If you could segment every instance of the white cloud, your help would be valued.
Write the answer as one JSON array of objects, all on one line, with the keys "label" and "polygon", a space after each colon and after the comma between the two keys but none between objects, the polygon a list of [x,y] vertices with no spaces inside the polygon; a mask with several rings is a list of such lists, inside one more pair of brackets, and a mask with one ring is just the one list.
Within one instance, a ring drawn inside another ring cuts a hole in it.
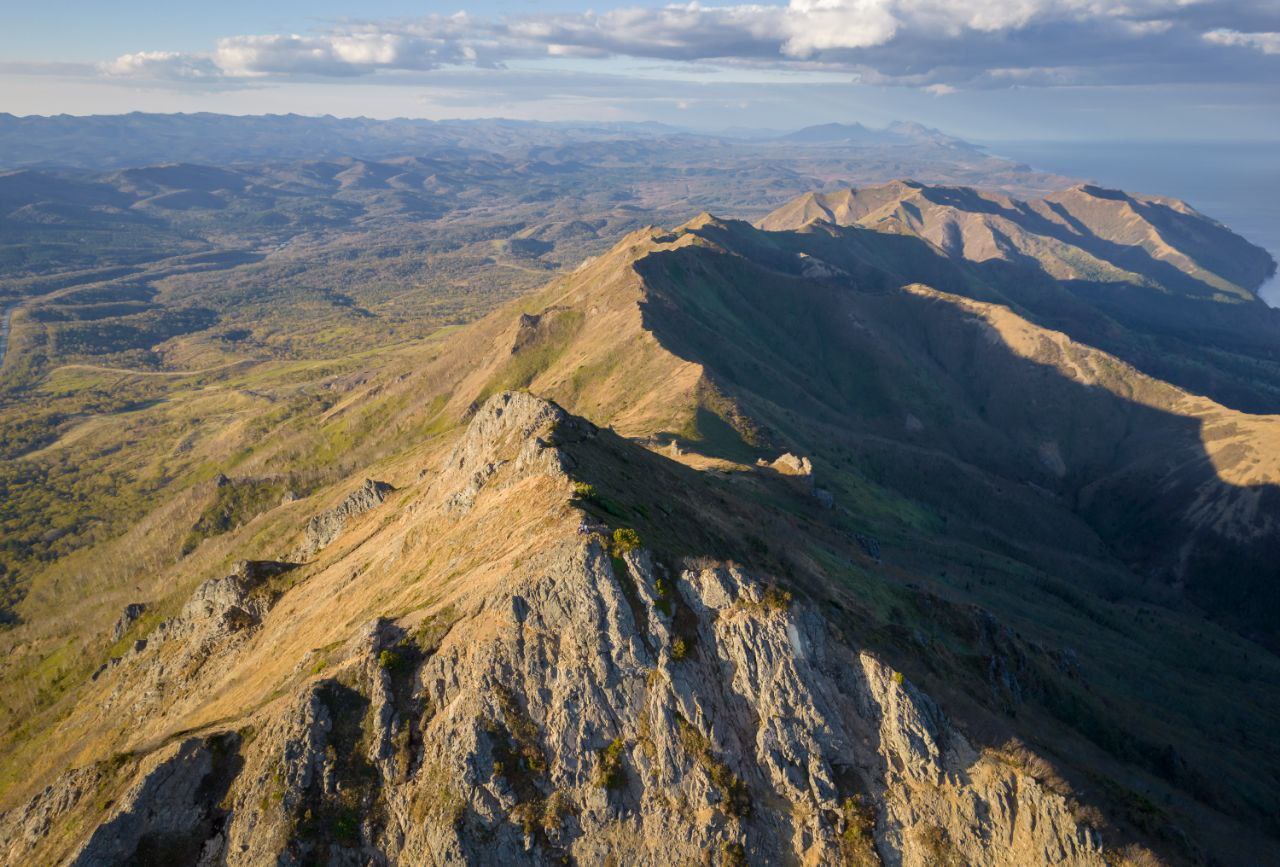
[{"label": "white cloud", "polygon": [[1272,55],[1280,54],[1280,32],[1258,32],[1248,33],[1235,30],[1222,28],[1207,32],[1202,36],[1206,41],[1221,45],[1250,48],[1260,51],[1265,54]]},{"label": "white cloud", "polygon": [[895,36],[901,23],[890,8],[896,4],[890,0],[791,0],[784,19],[787,38],[782,47],[783,54],[795,57],[809,57],[822,50],[859,48],[883,44]]},{"label": "white cloud", "polygon": [[707,7],[697,2],[658,6],[635,6],[575,14],[531,14],[495,20],[463,14],[344,26],[311,35],[247,35],[223,37],[207,55],[157,51],[123,55],[99,68],[105,76],[179,80],[357,76],[390,71],[423,73],[449,66],[498,67],[510,60],[534,58],[582,59],[628,57],[706,64],[845,71],[866,82],[928,88],[937,95],[945,89],[1023,85],[1157,83],[1205,80],[1257,80],[1257,63],[1213,49],[1211,44],[1252,48],[1264,55],[1280,54],[1280,16],[1253,0],[791,0],[787,6],[743,3]]},{"label": "white cloud", "polygon": [[205,57],[172,51],[143,51],[122,55],[107,63],[99,64],[98,69],[104,75],[118,77],[185,79],[195,79],[215,77],[222,71]]}]

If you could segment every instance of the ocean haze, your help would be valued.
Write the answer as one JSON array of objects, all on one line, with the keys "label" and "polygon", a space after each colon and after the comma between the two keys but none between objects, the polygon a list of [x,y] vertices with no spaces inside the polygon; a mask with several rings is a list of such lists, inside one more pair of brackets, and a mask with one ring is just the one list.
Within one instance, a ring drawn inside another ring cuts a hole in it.
[{"label": "ocean haze", "polygon": [[[991,152],[1023,161],[1037,168],[1079,177],[1124,190],[1180,198],[1280,259],[1280,165],[1275,156],[1280,150],[1280,142],[1246,142],[1214,141],[1197,142],[1097,141],[1008,141],[988,143]],[[1280,307],[1280,276],[1275,276],[1259,292],[1272,307]]]}]

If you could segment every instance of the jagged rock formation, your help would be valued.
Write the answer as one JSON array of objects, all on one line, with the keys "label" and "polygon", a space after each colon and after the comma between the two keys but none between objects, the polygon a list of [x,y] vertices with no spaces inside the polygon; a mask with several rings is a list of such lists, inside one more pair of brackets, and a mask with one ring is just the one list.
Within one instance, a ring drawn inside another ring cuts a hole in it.
[{"label": "jagged rock formation", "polygon": [[303,541],[296,555],[298,559],[304,560],[311,557],[335,540],[345,527],[349,519],[377,507],[385,501],[387,495],[396,489],[384,482],[366,479],[361,487],[351,493],[337,506],[313,516],[306,524],[303,534]]},{"label": "jagged rock formation", "polygon": [[[514,498],[563,517],[541,537],[528,539],[523,565],[497,583],[402,620],[372,619],[327,653],[323,673],[307,676],[309,661],[281,699],[150,751],[125,754],[117,765],[69,772],[24,807],[2,817],[10,864],[70,844],[69,862],[88,865],[160,857],[201,864],[400,863],[604,863],[625,853],[628,863],[837,863],[934,864],[945,858],[976,864],[1103,864],[1102,842],[1065,793],[1051,790],[1025,770],[976,749],[925,694],[873,654],[835,634],[819,610],[737,565],[709,560],[676,562],[641,547],[617,552],[596,523],[566,508],[571,467],[600,457],[595,427],[529,395],[505,393],[484,404],[415,505],[414,521],[485,524]],[[252,563],[199,587],[181,613],[150,640],[150,665],[125,664],[112,672],[117,701],[144,705],[198,684],[214,658],[225,672],[264,638],[290,624],[273,621],[267,583],[285,573],[283,564]],[[85,839],[47,834],[74,814],[90,821]],[[113,787],[121,791],[104,813],[94,816],[87,795]],[[307,582],[285,593],[308,594]]]}]

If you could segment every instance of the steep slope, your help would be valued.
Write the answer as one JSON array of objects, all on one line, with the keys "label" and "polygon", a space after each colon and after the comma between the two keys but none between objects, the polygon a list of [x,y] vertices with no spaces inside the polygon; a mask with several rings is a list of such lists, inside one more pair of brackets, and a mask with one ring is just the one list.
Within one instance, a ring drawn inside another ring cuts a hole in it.
[{"label": "steep slope", "polygon": [[[655,254],[638,265],[652,291],[645,305],[648,327],[680,356],[705,363],[717,385],[778,442],[836,464],[876,464],[875,481],[981,533],[993,531],[1015,545],[1043,545],[1075,552],[1092,550],[1081,538],[1064,535],[1068,511],[1083,519],[1118,557],[1148,579],[1184,591],[1211,611],[1248,622],[1270,641],[1269,613],[1280,600],[1276,573],[1280,418],[1233,411],[1153,378],[1105,353],[1043,328],[1001,305],[975,301],[915,284],[889,289],[883,275],[856,276],[814,256],[832,253],[830,243],[810,243],[811,236],[762,237],[741,224],[706,224],[700,233],[719,248],[691,245]],[[836,493],[861,501],[868,486],[861,469]],[[964,476],[976,470],[990,477],[978,488]]]},{"label": "steep slope", "polygon": [[[1082,580],[1110,592],[1143,584],[1166,600],[1182,596],[1272,642],[1271,606],[1279,598],[1276,484],[1280,479],[1280,418],[1240,413],[1151,377],[1120,360],[989,301],[977,301],[913,283],[897,286],[900,239],[878,233],[827,230],[778,234],[704,216],[674,232],[651,230],[630,235],[611,252],[520,304],[523,313],[498,313],[462,340],[470,345],[494,343],[498,350],[460,379],[447,412],[460,414],[495,390],[528,387],[627,435],[681,445],[705,459],[748,463],[772,449],[791,448],[826,462],[838,500],[850,505],[855,524],[900,523],[888,503],[914,501],[973,541],[994,535],[1056,567],[1084,553],[1097,562]],[[953,284],[968,276],[916,255],[911,271]]]},{"label": "steep slope", "polygon": [[[1012,305],[1043,324],[1066,332],[1079,341],[1102,348],[1151,374],[1250,413],[1280,411],[1280,315],[1256,297],[1256,290],[1276,268],[1269,255],[1181,201],[1080,185],[1030,201],[961,187],[927,186],[908,180],[878,186],[802,195],[758,223],[772,231],[797,231],[823,224],[863,228],[920,242],[896,264],[902,277],[928,282],[936,288]],[[941,256],[967,275],[941,285],[925,276],[910,274],[920,261]]]},{"label": "steep slope", "polygon": [[[677,230],[645,229],[534,294],[463,330],[321,382],[331,397],[312,415],[229,428],[217,447],[265,479],[326,453],[342,462],[309,497],[259,485],[278,500],[177,555],[168,550],[220,488],[180,490],[124,543],[141,567],[121,574],[115,596],[145,586],[146,613],[135,620],[80,599],[103,639],[83,679],[5,738],[3,837],[8,861],[109,863],[134,857],[212,863],[426,863],[601,862],[621,851],[644,863],[671,863],[709,851],[716,863],[1113,863],[1142,858],[1137,842],[1172,862],[1261,862],[1275,845],[1280,770],[1267,738],[1280,716],[1280,663],[1272,653],[1200,617],[1204,608],[1239,630],[1270,638],[1265,613],[1275,607],[1276,417],[1244,414],[1182,390],[1035,320],[972,269],[910,237],[824,223],[776,233],[704,215]],[[13,631],[28,656],[47,639],[33,621]]]},{"label": "steep slope", "polygon": [[[607,527],[571,505],[570,471],[593,476],[647,470],[665,482],[657,499],[677,518],[697,513],[705,540],[729,528],[725,513],[701,480],[688,487],[656,457],[526,394],[501,393],[485,403],[441,465],[385,521],[361,527],[338,554],[292,571],[253,562],[202,585],[180,613],[98,680],[97,697],[68,724],[114,728],[118,757],[66,775],[6,820],[7,861],[40,856],[80,864],[118,863],[132,859],[212,863],[395,862],[545,863],[564,856],[594,864],[626,850],[634,863],[714,861],[929,864],[942,857],[980,863],[1104,864],[1103,843],[1075,802],[1007,757],[977,749],[924,693],[873,655],[842,639],[815,601],[793,599],[762,576],[728,562],[683,560],[610,538]],[[406,569],[445,556],[467,570],[405,583]],[[86,839],[75,835],[76,820],[102,823]]]}]

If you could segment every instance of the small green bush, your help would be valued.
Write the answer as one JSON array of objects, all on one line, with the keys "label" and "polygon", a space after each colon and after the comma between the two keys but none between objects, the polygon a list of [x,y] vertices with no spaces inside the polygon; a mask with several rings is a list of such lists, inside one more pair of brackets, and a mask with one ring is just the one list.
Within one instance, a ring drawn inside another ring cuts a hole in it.
[{"label": "small green bush", "polygon": [[358,837],[359,823],[354,813],[345,811],[334,821],[334,836],[341,842],[350,843],[355,841]]},{"label": "small green bush", "polygon": [[881,861],[874,845],[875,810],[864,802],[860,794],[845,799],[841,805],[841,812],[845,827],[840,836],[839,843],[843,864],[847,867],[879,867]]},{"label": "small green bush", "polygon": [[624,781],[622,759],[624,745],[621,738],[616,738],[605,747],[599,751],[597,763],[594,774],[594,782],[599,788],[615,789],[620,788]]},{"label": "small green bush", "polygon": [[675,661],[680,661],[688,657],[689,650],[687,642],[681,636],[677,636],[672,639],[670,647],[670,652],[671,658]]},{"label": "small green bush", "polygon": [[781,588],[776,585],[769,585],[765,590],[762,597],[762,604],[769,609],[781,611],[786,610],[790,603],[793,595],[788,590]]},{"label": "small green bush", "polygon": [[386,649],[380,652],[378,659],[379,665],[383,670],[394,671],[398,669],[404,661],[401,656],[397,651],[390,649]]},{"label": "small green bush", "polygon": [[619,558],[624,554],[640,547],[641,542],[637,532],[630,528],[619,528],[614,530],[612,537],[612,555]]},{"label": "small green bush", "polygon": [[574,495],[581,499],[587,500],[594,499],[597,495],[596,489],[591,484],[579,481],[575,481],[573,484]]},{"label": "small green bush", "polygon": [[657,577],[654,583],[655,593],[657,597],[655,607],[666,616],[671,616],[673,608],[673,589],[670,581],[662,577]]}]

